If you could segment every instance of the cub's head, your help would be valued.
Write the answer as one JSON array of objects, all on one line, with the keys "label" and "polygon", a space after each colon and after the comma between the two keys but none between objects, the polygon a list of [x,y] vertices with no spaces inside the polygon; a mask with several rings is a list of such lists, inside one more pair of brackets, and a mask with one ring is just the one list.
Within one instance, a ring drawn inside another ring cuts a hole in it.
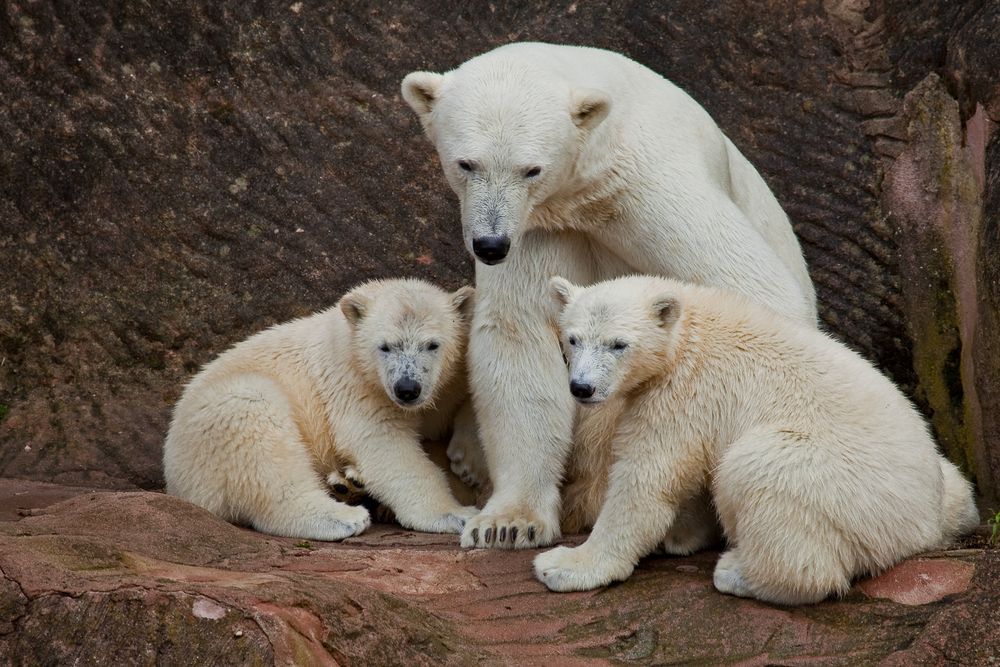
[{"label": "cub's head", "polygon": [[402,408],[413,409],[432,404],[439,388],[449,381],[464,359],[474,289],[468,286],[449,293],[423,281],[404,279],[369,282],[356,288],[341,298],[339,306],[352,331],[355,360],[363,373],[381,386],[390,399]]},{"label": "cub's head", "polygon": [[447,73],[413,72],[402,81],[402,96],[419,116],[427,136],[435,143],[446,178],[460,200],[464,239],[467,250],[483,263],[493,265],[502,262],[519,241],[532,210],[573,180],[577,159],[589,134],[607,117],[612,103],[603,91],[575,89],[537,69],[492,52]]},{"label": "cub's head", "polygon": [[630,391],[655,375],[674,354],[681,304],[676,291],[664,283],[642,277],[622,278],[597,284],[588,288],[579,287],[560,277],[553,277],[550,282],[550,293],[556,310],[561,343],[568,366],[571,393],[581,404],[596,404],[616,395]]}]

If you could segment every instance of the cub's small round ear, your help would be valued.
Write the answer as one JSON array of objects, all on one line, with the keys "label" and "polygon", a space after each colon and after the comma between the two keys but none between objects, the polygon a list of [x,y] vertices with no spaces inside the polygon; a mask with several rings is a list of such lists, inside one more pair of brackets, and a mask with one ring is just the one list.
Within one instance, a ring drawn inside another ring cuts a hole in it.
[{"label": "cub's small round ear", "polygon": [[474,306],[475,298],[475,289],[470,286],[464,286],[453,292],[451,297],[453,305],[463,318],[467,319],[471,318]]},{"label": "cub's small round ear", "polygon": [[576,296],[580,289],[569,281],[559,276],[555,276],[550,279],[549,288],[550,296],[558,312],[561,312]]},{"label": "cub's small round ear", "polygon": [[571,117],[577,127],[590,130],[598,126],[607,116],[611,109],[611,98],[605,93],[598,90],[580,88],[571,92]]},{"label": "cub's small round ear", "polygon": [[417,71],[409,74],[403,79],[401,86],[401,92],[404,99],[413,110],[421,117],[425,116],[431,112],[439,94],[444,77],[442,74],[422,71]]},{"label": "cub's small round ear", "polygon": [[345,295],[340,299],[339,306],[343,314],[351,326],[356,326],[358,322],[362,320],[366,313],[369,305],[369,297],[354,291]]},{"label": "cub's small round ear", "polygon": [[678,321],[681,310],[681,305],[679,300],[675,297],[671,295],[661,295],[654,300],[652,307],[653,317],[658,320],[660,326],[665,329],[670,329]]}]

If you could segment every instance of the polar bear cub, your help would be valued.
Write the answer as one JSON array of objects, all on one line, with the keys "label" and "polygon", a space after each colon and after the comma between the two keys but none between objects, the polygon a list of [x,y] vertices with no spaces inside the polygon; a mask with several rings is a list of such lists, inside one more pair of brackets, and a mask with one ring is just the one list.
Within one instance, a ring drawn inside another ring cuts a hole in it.
[{"label": "polar bear cub", "polygon": [[847,591],[854,577],[881,571],[907,556],[940,546],[976,525],[978,517],[970,485],[953,465],[939,454],[922,418],[900,391],[868,362],[828,336],[727,291],[652,277],[627,277],[581,289],[558,277],[550,287],[559,308],[561,339],[569,364],[569,391],[583,406],[623,397],[625,406],[613,440],[614,461],[604,505],[588,540],[577,548],[558,547],[535,558],[535,574],[553,591],[587,590],[629,577],[638,561],[663,541],[683,503],[709,489],[729,545],[716,566],[713,583],[721,592],[783,604],[812,603]]},{"label": "polar bear cub", "polygon": [[460,506],[449,489],[444,473],[426,457],[420,438],[441,438],[452,426],[467,396],[464,359],[473,289],[466,286],[451,294],[417,279],[366,282],[342,297],[336,307],[259,332],[206,365],[186,388],[175,409],[165,444],[164,463],[167,491],[199,505],[228,520],[249,525],[264,533],[320,540],[337,540],[361,533],[371,522],[364,507],[348,505],[330,498],[324,480],[334,483],[344,469],[363,481],[369,494],[392,510],[402,526],[428,532],[458,533],[477,508]]}]

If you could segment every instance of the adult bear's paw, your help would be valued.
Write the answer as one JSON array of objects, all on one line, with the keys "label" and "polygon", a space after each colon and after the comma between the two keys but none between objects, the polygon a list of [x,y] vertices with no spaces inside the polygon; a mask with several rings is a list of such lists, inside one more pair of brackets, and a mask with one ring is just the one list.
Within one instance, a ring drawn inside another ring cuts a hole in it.
[{"label": "adult bear's paw", "polygon": [[467,521],[460,541],[462,548],[485,548],[522,549],[548,546],[560,537],[559,527],[557,523],[543,521],[534,513],[523,510],[519,512],[490,512],[484,510]]}]

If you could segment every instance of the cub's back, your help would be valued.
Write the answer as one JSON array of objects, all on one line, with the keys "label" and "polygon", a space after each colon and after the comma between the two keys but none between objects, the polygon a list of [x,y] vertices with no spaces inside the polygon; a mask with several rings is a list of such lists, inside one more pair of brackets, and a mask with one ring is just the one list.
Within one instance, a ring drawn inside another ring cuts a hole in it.
[{"label": "cub's back", "polygon": [[729,351],[721,350],[719,355],[727,359],[718,372],[728,374],[737,384],[741,376],[759,384],[761,418],[799,414],[804,421],[818,422],[840,433],[870,440],[877,439],[902,446],[933,447],[924,421],[911,402],[890,379],[864,358],[830,335],[802,323],[780,315],[733,292],[704,286],[684,285],[685,302],[704,312],[724,334],[715,336],[714,346],[731,346]]}]

